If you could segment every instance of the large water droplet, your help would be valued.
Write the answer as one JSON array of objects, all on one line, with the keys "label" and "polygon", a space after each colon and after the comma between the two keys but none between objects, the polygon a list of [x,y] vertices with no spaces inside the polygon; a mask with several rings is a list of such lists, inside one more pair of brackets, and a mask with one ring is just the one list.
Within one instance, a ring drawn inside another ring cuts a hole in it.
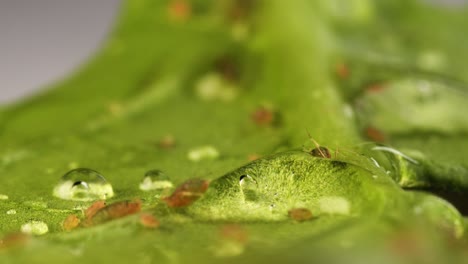
[{"label": "large water droplet", "polygon": [[84,201],[89,201],[101,199],[106,199],[111,197],[114,195],[112,186],[106,180],[102,175],[95,171],[87,168],[79,168],[70,171],[63,176],[60,181],[55,187],[53,192],[54,196],[67,200]]},{"label": "large water droplet", "polygon": [[247,174],[245,175],[240,176],[239,183],[242,192],[246,201],[252,200],[256,200],[257,198],[257,190],[258,186],[257,182],[254,178]]},{"label": "large water droplet", "polygon": [[146,191],[162,189],[172,188],[173,184],[170,180],[168,176],[160,170],[151,170],[147,172],[146,173],[142,181],[139,186],[140,190]]}]

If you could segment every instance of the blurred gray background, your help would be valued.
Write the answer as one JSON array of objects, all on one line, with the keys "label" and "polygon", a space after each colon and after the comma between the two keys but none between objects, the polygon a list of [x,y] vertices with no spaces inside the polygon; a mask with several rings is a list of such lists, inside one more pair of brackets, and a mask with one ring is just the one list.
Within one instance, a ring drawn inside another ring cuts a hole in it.
[{"label": "blurred gray background", "polygon": [[[111,29],[119,10],[121,0],[0,0],[0,105],[17,100],[30,94],[69,74],[87,60],[96,51]],[[422,0],[427,2],[448,4],[455,6],[467,2],[468,0]]]},{"label": "blurred gray background", "polygon": [[23,97],[69,74],[92,56],[111,29],[120,9],[120,0],[0,0],[0,105]]}]

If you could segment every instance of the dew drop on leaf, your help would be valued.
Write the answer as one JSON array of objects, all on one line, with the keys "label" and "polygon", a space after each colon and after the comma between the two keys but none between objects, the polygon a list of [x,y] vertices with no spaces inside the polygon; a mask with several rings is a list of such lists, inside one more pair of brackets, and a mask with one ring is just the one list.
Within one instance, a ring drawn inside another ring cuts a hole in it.
[{"label": "dew drop on leaf", "polygon": [[13,215],[17,213],[17,211],[13,209],[11,209],[7,211],[6,214],[11,215]]},{"label": "dew drop on leaf", "polygon": [[101,174],[91,169],[85,168],[77,168],[66,173],[55,187],[53,191],[54,196],[66,200],[85,201],[89,201],[101,199],[106,199],[111,197],[114,195],[112,187]]},{"label": "dew drop on leaf", "polygon": [[239,184],[242,192],[246,201],[252,200],[256,200],[257,198],[257,194],[256,194],[258,186],[257,182],[254,178],[247,174],[245,175],[240,176],[239,180]]},{"label": "dew drop on leaf", "polygon": [[144,191],[148,191],[162,189],[172,188],[173,184],[165,173],[160,170],[148,170],[150,171],[146,172],[144,177],[139,186],[140,189]]},{"label": "dew drop on leaf", "polygon": [[21,226],[21,232],[22,232],[26,234],[38,235],[42,235],[48,232],[49,231],[48,226],[47,224],[41,221],[31,221],[26,223]]}]

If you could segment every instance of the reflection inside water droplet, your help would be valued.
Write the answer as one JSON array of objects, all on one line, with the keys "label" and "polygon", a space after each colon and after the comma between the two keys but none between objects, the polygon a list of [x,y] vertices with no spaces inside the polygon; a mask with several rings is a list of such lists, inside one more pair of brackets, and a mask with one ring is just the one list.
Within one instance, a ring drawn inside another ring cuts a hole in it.
[{"label": "reflection inside water droplet", "polygon": [[239,184],[242,192],[246,201],[252,200],[256,200],[257,196],[256,192],[258,187],[258,185],[255,179],[249,175],[241,175],[239,179]]},{"label": "reflection inside water droplet", "polygon": [[151,170],[147,172],[146,172],[144,177],[142,181],[139,186],[140,190],[146,191],[162,189],[172,188],[173,184],[170,180],[168,176],[160,170]]},{"label": "reflection inside water droplet", "polygon": [[106,180],[102,175],[95,171],[87,168],[79,168],[70,171],[63,176],[60,181],[55,187],[53,193],[56,197],[67,200],[85,201],[89,201],[101,199],[106,199],[111,197],[114,195],[112,186]]}]

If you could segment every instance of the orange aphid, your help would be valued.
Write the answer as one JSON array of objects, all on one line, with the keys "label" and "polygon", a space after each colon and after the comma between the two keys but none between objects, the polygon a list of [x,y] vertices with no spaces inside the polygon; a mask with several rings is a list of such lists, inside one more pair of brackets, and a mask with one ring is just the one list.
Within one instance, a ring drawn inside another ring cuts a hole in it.
[{"label": "orange aphid", "polygon": [[5,235],[4,237],[0,239],[0,250],[5,249],[21,246],[25,245],[28,241],[30,237],[29,235],[23,233],[17,232],[19,233],[13,233]]},{"label": "orange aphid", "polygon": [[249,154],[247,158],[248,161],[253,161],[259,159],[261,156],[257,154]]},{"label": "orange aphid", "polygon": [[162,138],[161,139],[158,143],[159,148],[164,149],[170,149],[176,146],[176,142],[175,138],[171,135],[167,135]]},{"label": "orange aphid", "polygon": [[412,257],[419,256],[424,256],[425,252],[424,251],[424,244],[420,237],[415,231],[404,230],[392,235],[388,243],[389,250],[393,253],[399,256],[407,257],[414,256]]},{"label": "orange aphid", "polygon": [[103,208],[99,209],[95,214],[84,223],[85,226],[95,225],[98,224],[117,219],[133,214],[137,213],[141,211],[141,203],[140,199],[135,201],[124,201],[118,202],[108,205]]},{"label": "orange aphid", "polygon": [[337,74],[339,78],[344,79],[348,78],[350,74],[350,71],[348,67],[345,63],[341,62],[339,63],[337,63],[336,66],[335,71],[336,69],[336,74]]},{"label": "orange aphid", "polygon": [[255,124],[259,125],[260,126],[269,126],[273,125],[276,120],[275,119],[275,114],[272,110],[262,106],[258,108],[252,113],[251,118]]},{"label": "orange aphid", "polygon": [[65,231],[70,231],[74,229],[79,226],[79,225],[81,221],[76,215],[72,214],[73,215],[70,215],[63,221],[62,226]]},{"label": "orange aphid", "polygon": [[140,221],[141,225],[147,228],[158,228],[160,225],[160,223],[152,214],[148,213],[144,213],[140,215]]},{"label": "orange aphid", "polygon": [[222,226],[220,230],[220,236],[224,239],[236,242],[243,244],[247,243],[248,239],[248,234],[245,229],[241,226],[237,224],[228,224],[223,226]]},{"label": "orange aphid", "polygon": [[378,93],[383,91],[384,90],[384,86],[380,84],[373,84],[369,86],[366,89],[367,92],[374,93]]},{"label": "orange aphid", "polygon": [[97,212],[98,211],[106,206],[105,201],[100,200],[102,201],[97,201],[92,204],[87,210],[86,208],[85,215],[86,219],[91,219]]},{"label": "orange aphid", "polygon": [[384,133],[376,128],[371,126],[370,126],[365,129],[365,133],[366,137],[373,141],[378,142],[384,142],[386,139],[386,137]]},{"label": "orange aphid", "polygon": [[313,217],[313,216],[310,210],[306,208],[295,208],[288,211],[288,216],[292,219],[300,222],[312,219]]},{"label": "orange aphid", "polygon": [[182,184],[173,192],[171,196],[163,198],[167,205],[171,207],[183,207],[187,206],[191,204],[200,198],[207,190],[209,185],[209,181],[205,180],[197,179],[190,179]]},{"label": "orange aphid", "polygon": [[185,21],[190,18],[192,11],[192,9],[190,3],[186,0],[171,0],[168,6],[168,14],[170,19],[175,21],[179,21],[180,22]]}]

